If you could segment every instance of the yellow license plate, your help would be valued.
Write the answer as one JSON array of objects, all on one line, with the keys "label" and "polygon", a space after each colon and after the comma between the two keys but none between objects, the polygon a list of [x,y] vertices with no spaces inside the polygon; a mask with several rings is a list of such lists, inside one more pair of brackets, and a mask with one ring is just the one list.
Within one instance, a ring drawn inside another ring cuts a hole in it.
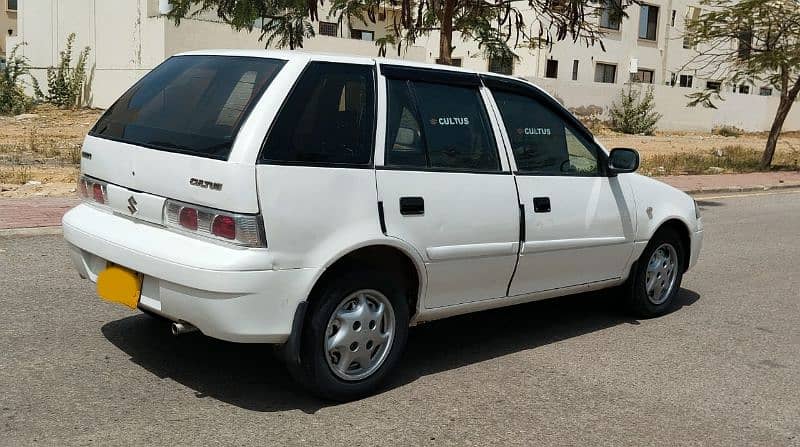
[{"label": "yellow license plate", "polygon": [[97,280],[97,292],[100,297],[106,300],[113,302],[120,303],[133,309],[137,308],[141,292],[142,279],[141,275],[129,269],[119,266],[113,265],[108,267],[99,274]]}]

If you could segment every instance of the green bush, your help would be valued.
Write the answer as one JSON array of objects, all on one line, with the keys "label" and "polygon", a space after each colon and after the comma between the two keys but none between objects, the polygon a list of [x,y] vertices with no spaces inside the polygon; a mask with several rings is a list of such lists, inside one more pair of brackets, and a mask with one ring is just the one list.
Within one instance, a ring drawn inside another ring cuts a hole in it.
[{"label": "green bush", "polygon": [[726,137],[737,137],[741,135],[744,131],[734,126],[724,125],[719,127],[712,129],[712,134],[718,135]]},{"label": "green bush", "polygon": [[34,88],[35,96],[40,96],[41,94],[35,78],[30,77],[30,67],[26,58],[17,54],[20,45],[16,45],[11,51],[4,67],[0,73],[0,115],[15,115],[24,113],[29,111],[33,108],[36,98],[28,96],[25,92],[25,78],[28,77],[32,80],[30,85]]},{"label": "green bush", "polygon": [[48,91],[47,100],[54,105],[65,108],[77,108],[84,105],[83,96],[86,78],[86,64],[90,49],[88,46],[83,49],[79,55],[74,68],[70,67],[72,60],[72,48],[76,36],[74,32],[68,36],[65,50],[60,53],[60,61],[58,67],[52,67],[47,69],[48,87]]},{"label": "green bush", "polygon": [[642,88],[635,88],[630,84],[620,92],[619,102],[615,101],[610,108],[610,126],[612,130],[628,134],[637,134],[652,135],[656,129],[656,125],[662,115],[654,111],[655,106],[653,89],[651,85],[642,96]]}]

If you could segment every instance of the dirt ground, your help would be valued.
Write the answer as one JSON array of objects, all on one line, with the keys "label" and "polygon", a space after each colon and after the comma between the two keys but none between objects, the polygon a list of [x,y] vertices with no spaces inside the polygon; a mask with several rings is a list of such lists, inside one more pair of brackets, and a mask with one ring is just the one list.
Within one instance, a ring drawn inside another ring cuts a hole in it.
[{"label": "dirt ground", "polygon": [[[69,196],[75,194],[75,179],[79,172],[80,148],[85,135],[101,114],[102,110],[87,109],[74,111],[59,109],[46,104],[36,108],[32,114],[15,117],[0,117],[0,197],[51,196]],[[754,151],[762,151],[767,137],[766,132],[742,134],[736,138],[697,132],[658,132],[653,136],[624,135],[604,129],[597,132],[598,139],[608,148],[629,147],[637,149],[642,156],[644,172],[657,175],[663,171],[659,166],[649,166],[663,160],[663,156],[683,153],[708,154],[734,146]],[[785,132],[779,141],[775,161],[790,166],[797,166],[800,159],[800,132]]]}]

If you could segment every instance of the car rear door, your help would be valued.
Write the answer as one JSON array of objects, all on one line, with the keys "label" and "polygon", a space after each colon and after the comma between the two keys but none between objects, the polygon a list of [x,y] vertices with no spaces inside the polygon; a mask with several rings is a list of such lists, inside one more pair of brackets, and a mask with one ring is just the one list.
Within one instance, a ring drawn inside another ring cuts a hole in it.
[{"label": "car rear door", "polygon": [[383,211],[386,234],[401,239],[414,246],[425,261],[428,277],[425,308],[435,308],[506,296],[507,289],[517,258],[519,223],[516,187],[506,157],[498,151],[498,130],[489,119],[479,77],[474,74],[386,65],[381,65],[381,90],[386,92],[386,127],[378,135],[379,150],[376,156],[376,172],[379,200]]},{"label": "car rear door", "polygon": [[493,101],[503,121],[504,141],[511,150],[525,230],[517,268],[509,289],[510,296],[580,285],[586,285],[620,278],[632,252],[635,230],[631,211],[634,205],[632,193],[618,177],[610,177],[605,174],[606,155],[584,128],[549,96],[524,83],[485,76],[484,81],[491,90]]}]

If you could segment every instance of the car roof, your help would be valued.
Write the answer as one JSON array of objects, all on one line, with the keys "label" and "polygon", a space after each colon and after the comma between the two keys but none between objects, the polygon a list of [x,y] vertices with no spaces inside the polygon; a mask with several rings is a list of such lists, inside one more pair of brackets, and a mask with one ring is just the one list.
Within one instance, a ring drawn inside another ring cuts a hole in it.
[{"label": "car roof", "polygon": [[551,94],[532,82],[524,78],[483,71],[472,70],[465,68],[398,59],[394,59],[379,57],[359,56],[335,53],[317,52],[311,52],[303,50],[276,50],[266,49],[262,50],[252,49],[206,49],[180,53],[175,56],[194,55],[209,55],[255,57],[270,58],[288,60],[315,61],[323,61],[371,65],[377,64],[402,66],[481,75],[486,75],[524,83],[533,87],[542,93],[555,99]]},{"label": "car roof", "polygon": [[331,61],[373,65],[376,63],[386,65],[396,65],[409,67],[422,68],[473,74],[483,74],[531,83],[521,78],[494,73],[478,71],[465,68],[398,59],[378,57],[359,56],[344,54],[320,52],[309,52],[302,50],[258,50],[236,49],[208,49],[180,53],[175,56],[194,55],[208,55],[253,57],[272,58],[288,60],[308,60]]}]

